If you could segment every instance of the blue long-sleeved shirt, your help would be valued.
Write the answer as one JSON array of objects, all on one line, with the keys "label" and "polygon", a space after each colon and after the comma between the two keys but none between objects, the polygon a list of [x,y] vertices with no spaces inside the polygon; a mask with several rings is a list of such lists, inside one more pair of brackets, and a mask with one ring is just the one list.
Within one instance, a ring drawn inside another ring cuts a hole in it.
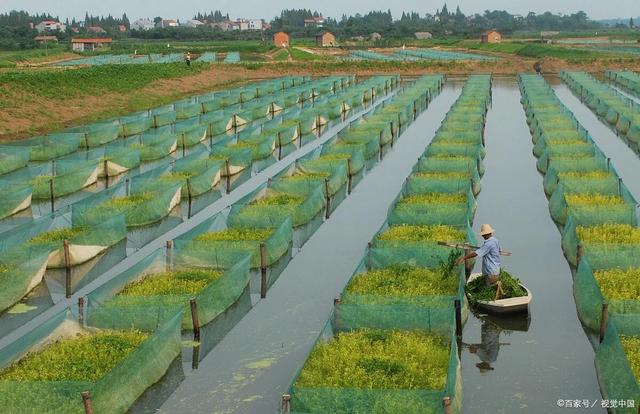
[{"label": "blue long-sleeved shirt", "polygon": [[498,240],[493,236],[483,242],[485,243],[475,252],[478,257],[482,258],[482,272],[483,276],[492,276],[499,275],[500,271],[500,254],[501,248]]}]

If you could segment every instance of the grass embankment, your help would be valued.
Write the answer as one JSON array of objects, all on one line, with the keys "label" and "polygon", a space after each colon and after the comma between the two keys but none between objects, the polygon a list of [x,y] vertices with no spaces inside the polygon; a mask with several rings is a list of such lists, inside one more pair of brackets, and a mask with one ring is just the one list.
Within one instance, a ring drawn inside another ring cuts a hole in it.
[{"label": "grass embankment", "polygon": [[0,68],[13,68],[20,65],[31,64],[38,64],[68,58],[77,57],[77,55],[70,52],[64,47],[51,45],[47,48],[13,51],[0,51]]},{"label": "grass embankment", "polygon": [[[27,137],[59,130],[68,127],[164,105],[188,96],[239,86],[256,74],[236,65],[211,65],[194,63],[190,69],[180,62],[175,64],[117,65],[96,66],[77,69],[61,69],[57,68],[17,70],[0,73],[0,140]],[[264,77],[275,77],[278,73],[267,73]]]}]

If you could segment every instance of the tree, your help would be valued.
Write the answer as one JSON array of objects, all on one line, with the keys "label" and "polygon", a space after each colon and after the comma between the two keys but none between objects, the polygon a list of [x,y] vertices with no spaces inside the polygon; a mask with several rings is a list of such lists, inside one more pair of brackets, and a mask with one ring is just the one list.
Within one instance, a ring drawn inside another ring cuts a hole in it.
[{"label": "tree", "polygon": [[633,29],[634,27],[635,29],[635,26],[633,18],[630,18],[629,25],[629,27]]},{"label": "tree", "polygon": [[156,25],[157,24],[162,21],[162,17],[157,16],[157,18],[156,16],[153,20],[153,21]]}]

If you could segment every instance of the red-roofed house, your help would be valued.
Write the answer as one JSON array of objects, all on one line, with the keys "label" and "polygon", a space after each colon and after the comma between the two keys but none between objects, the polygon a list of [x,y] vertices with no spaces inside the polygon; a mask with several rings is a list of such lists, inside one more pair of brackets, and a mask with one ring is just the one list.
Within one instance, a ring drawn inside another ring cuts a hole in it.
[{"label": "red-roofed house", "polygon": [[83,52],[86,51],[93,51],[97,49],[102,48],[109,45],[113,42],[112,38],[73,38],[71,41],[73,51]]}]

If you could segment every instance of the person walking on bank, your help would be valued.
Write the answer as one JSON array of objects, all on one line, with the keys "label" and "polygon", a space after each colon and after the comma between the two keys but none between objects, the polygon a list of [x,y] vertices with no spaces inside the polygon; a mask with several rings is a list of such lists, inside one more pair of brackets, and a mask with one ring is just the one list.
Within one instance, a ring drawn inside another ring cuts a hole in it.
[{"label": "person walking on bank", "polygon": [[189,52],[188,51],[185,57],[186,65],[189,67],[191,67],[191,53]]},{"label": "person walking on bank", "polygon": [[483,246],[457,260],[458,266],[468,260],[478,257],[482,258],[482,274],[488,286],[494,285],[498,280],[500,273],[501,264],[500,263],[501,249],[500,244],[497,238],[493,237],[495,230],[488,224],[483,224],[481,227],[480,233],[484,240]]}]

